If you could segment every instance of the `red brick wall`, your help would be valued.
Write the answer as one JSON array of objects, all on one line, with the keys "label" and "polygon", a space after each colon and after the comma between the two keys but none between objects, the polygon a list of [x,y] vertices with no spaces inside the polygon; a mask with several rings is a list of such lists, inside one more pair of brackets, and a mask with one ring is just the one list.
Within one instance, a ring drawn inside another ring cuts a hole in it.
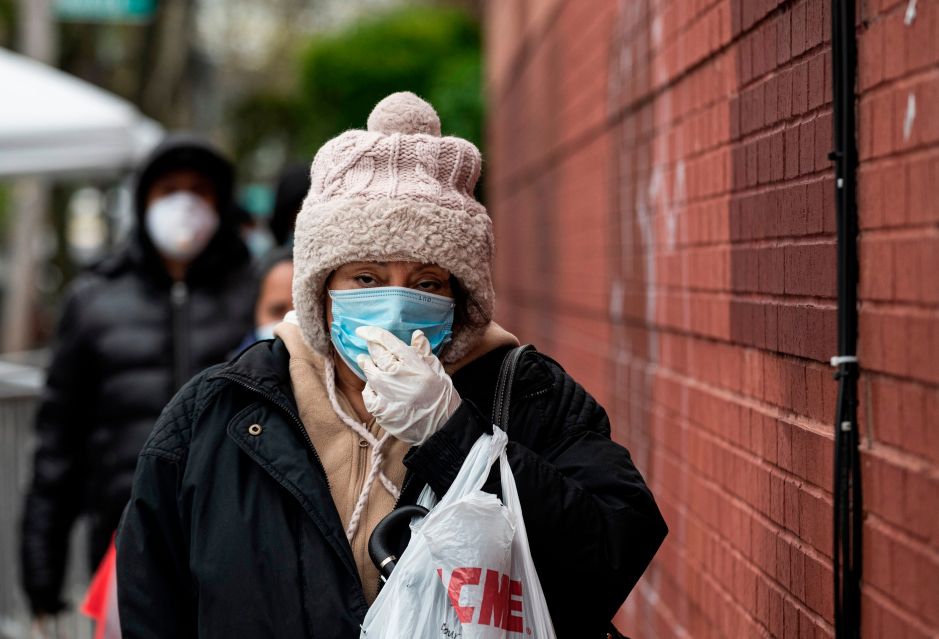
[{"label": "red brick wall", "polygon": [[[835,234],[831,147],[830,0],[493,0],[487,10],[489,124],[487,195],[496,230],[498,318],[509,328],[555,357],[608,408],[617,439],[629,447],[653,489],[672,531],[659,555],[616,620],[633,637],[832,637],[832,436],[836,387],[826,361],[836,351]],[[939,4],[934,0],[858,0],[861,291],[860,298],[861,418],[865,499],[864,637],[939,637],[939,212],[939,198],[926,189],[939,184]]]}]

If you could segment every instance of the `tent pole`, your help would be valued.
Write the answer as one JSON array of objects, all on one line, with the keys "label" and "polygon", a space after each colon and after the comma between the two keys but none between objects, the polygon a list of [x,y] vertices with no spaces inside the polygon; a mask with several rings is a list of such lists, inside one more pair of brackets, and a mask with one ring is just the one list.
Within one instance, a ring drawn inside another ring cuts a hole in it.
[{"label": "tent pole", "polygon": [[[13,230],[9,239],[10,266],[3,298],[3,326],[0,345],[5,352],[26,350],[32,346],[33,332],[31,322],[34,312],[37,265],[35,249],[37,236],[42,232],[50,201],[50,190],[44,179],[23,177],[17,180],[13,192]],[[19,44],[22,53],[43,62],[53,64],[57,53],[57,31],[52,12],[52,0],[20,0],[18,10],[20,18],[19,29]]]}]

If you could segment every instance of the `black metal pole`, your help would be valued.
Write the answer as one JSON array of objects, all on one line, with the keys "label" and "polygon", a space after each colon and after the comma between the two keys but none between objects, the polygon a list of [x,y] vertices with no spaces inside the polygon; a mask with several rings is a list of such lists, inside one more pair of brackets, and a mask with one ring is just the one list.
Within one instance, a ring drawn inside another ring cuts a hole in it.
[{"label": "black metal pole", "polygon": [[857,247],[858,230],[856,193],[857,155],[855,132],[855,83],[856,69],[855,0],[832,0],[833,146],[831,157],[835,164],[835,198],[837,217],[838,355],[831,360],[839,386],[835,420],[833,508],[833,570],[835,635],[837,639],[858,639],[860,635],[860,586],[862,571],[862,529],[863,523],[857,407],[858,364],[856,350],[858,328],[857,295],[858,270]]}]

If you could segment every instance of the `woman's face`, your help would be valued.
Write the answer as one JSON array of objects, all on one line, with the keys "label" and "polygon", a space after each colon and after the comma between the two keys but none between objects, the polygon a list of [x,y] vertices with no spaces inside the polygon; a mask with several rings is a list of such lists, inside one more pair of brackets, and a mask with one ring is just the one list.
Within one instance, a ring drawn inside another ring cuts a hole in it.
[{"label": "woman's face", "polygon": [[[433,264],[424,264],[416,262],[352,262],[339,267],[331,274],[326,283],[327,290],[343,290],[382,287],[403,287],[453,298],[454,296],[450,282],[450,272]],[[326,295],[326,304],[327,325],[332,323],[331,299]]]},{"label": "woman's face", "polygon": [[255,326],[260,327],[272,323],[282,321],[286,313],[293,309],[292,294],[293,263],[287,259],[272,267],[262,282],[255,310]]}]

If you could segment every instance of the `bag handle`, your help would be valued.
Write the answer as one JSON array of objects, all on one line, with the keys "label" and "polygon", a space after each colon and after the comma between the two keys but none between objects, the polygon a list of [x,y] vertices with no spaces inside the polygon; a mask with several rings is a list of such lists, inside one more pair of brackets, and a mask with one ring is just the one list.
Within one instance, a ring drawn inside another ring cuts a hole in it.
[{"label": "bag handle", "polygon": [[[494,398],[492,417],[493,424],[508,433],[510,402],[512,388],[518,364],[522,356],[526,352],[535,350],[534,346],[529,344],[514,348],[506,354],[501,365]],[[605,639],[628,639],[618,631],[614,625],[610,623],[605,634]]]},{"label": "bag handle", "polygon": [[505,356],[502,362],[497,382],[492,411],[492,423],[507,433],[509,422],[509,413],[512,387],[518,364],[522,356],[526,352],[535,350],[533,345],[528,344],[511,349]]}]

